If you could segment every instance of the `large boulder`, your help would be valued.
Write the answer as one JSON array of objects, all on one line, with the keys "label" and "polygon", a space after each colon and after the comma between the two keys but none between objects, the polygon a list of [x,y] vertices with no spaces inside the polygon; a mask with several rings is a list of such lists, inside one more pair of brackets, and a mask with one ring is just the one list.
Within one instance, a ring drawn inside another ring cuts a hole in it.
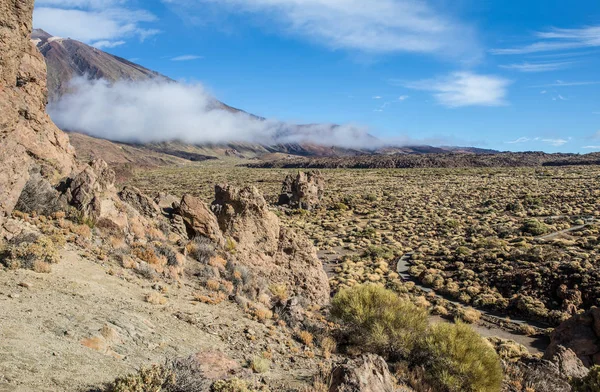
[{"label": "large boulder", "polygon": [[100,209],[101,205],[101,200],[104,196],[115,192],[114,182],[115,180],[115,174],[102,159],[98,159],[93,161],[71,180],[68,186],[67,195],[68,202],[80,211],[86,216],[96,219],[100,217],[101,213]]},{"label": "large boulder", "polygon": [[59,211],[64,211],[68,208],[65,198],[61,197],[60,192],[53,186],[35,169],[30,175],[29,179],[25,185],[15,206],[16,210],[28,213],[35,212],[39,214],[48,216]]},{"label": "large boulder", "polygon": [[349,360],[333,369],[331,376],[331,382],[329,392],[393,392],[398,391],[394,377],[390,373],[388,366],[384,359],[374,354],[366,354],[354,360]]},{"label": "large boulder", "polygon": [[553,332],[551,336],[551,342],[545,353],[544,358],[550,359],[559,353],[561,346],[572,350],[587,368],[596,365],[600,365],[600,308],[593,307],[586,312],[579,314],[573,316],[559,325]]},{"label": "large boulder", "polygon": [[220,228],[224,236],[235,242],[235,252],[237,260],[257,275],[272,283],[285,284],[291,293],[316,304],[327,304],[330,294],[328,279],[318,258],[314,246],[306,237],[289,229],[282,227],[277,216],[269,210],[265,199],[255,187],[238,188],[226,185],[217,185],[215,189],[215,199],[211,207],[216,216]]},{"label": "large boulder", "polygon": [[161,215],[161,210],[159,206],[148,196],[142,193],[139,189],[130,186],[126,186],[118,194],[121,200],[127,203],[134,208],[143,215],[151,218],[155,218]]},{"label": "large boulder", "polygon": [[45,111],[47,91],[46,86],[46,67],[44,59],[30,39],[34,0],[0,0],[0,194],[0,227],[6,217],[14,208],[29,178],[30,169],[37,168],[40,175],[52,184],[56,184],[60,179],[69,175],[76,168],[75,155],[67,135],[61,131],[54,125]]},{"label": "large boulder", "polygon": [[298,172],[297,176],[288,175],[283,182],[282,189],[278,203],[280,205],[288,205],[294,208],[310,210],[318,206],[320,203],[324,193],[324,179],[320,171],[312,171],[308,172]]},{"label": "large boulder", "polygon": [[222,245],[224,241],[215,216],[207,206],[198,198],[188,194],[185,194],[182,198],[176,213],[182,217],[189,237],[192,238],[200,236],[208,238],[218,244]]}]

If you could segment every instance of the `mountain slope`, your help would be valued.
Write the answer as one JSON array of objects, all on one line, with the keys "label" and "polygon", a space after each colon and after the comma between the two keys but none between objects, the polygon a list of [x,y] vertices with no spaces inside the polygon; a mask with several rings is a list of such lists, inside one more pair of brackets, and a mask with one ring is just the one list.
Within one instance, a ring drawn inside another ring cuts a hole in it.
[{"label": "mountain slope", "polygon": [[[255,144],[232,141],[228,143],[214,144],[194,144],[179,142],[174,140],[136,145],[135,161],[139,161],[140,152],[162,153],[192,161],[203,160],[209,157],[235,156],[253,158],[262,156],[284,158],[290,156],[319,157],[336,157],[353,156],[377,153],[386,155],[399,154],[427,154],[454,151],[462,153],[489,153],[493,151],[468,148],[420,146],[386,147],[375,150],[369,146],[346,148],[333,146],[326,143],[308,142],[308,140],[332,140],[338,126],[334,125],[321,126],[317,124],[295,125],[282,123],[271,144]],[[48,80],[49,100],[53,102],[69,91],[69,81],[74,77],[86,76],[92,79],[104,79],[110,82],[115,82],[120,80],[137,81],[156,80],[176,83],[168,77],[127,60],[72,39],[55,37],[39,28],[32,33],[32,39],[46,59],[48,71]],[[232,113],[245,113],[260,121],[264,118],[250,114],[215,100],[209,105],[210,109],[225,110]],[[94,143],[77,135],[74,142],[87,151]],[[377,144],[377,139],[369,135],[362,135],[365,143],[373,146]],[[123,141],[107,150],[122,153]],[[70,131],[86,133],[86,129],[72,129]],[[115,159],[115,154],[103,158],[110,161]],[[165,158],[163,162],[169,162],[172,158]],[[128,156],[119,158],[128,159],[132,156]]]}]

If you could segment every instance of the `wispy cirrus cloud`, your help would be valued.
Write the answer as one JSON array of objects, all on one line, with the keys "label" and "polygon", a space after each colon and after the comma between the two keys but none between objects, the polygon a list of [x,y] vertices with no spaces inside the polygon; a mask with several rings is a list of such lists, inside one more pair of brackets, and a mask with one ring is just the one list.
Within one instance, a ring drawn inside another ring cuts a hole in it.
[{"label": "wispy cirrus cloud", "polygon": [[563,69],[568,68],[576,63],[572,61],[564,61],[562,62],[540,62],[534,63],[526,62],[515,64],[500,65],[500,68],[519,71],[520,72],[532,73],[554,71]]},{"label": "wispy cirrus cloud", "polygon": [[556,81],[551,83],[539,85],[529,86],[535,88],[558,87],[566,87],[583,86],[600,84],[600,81],[577,81],[575,82],[571,81],[556,80]]},{"label": "wispy cirrus cloud", "polygon": [[123,45],[126,39],[135,38],[143,41],[147,38],[160,32],[156,29],[147,27],[146,24],[158,21],[157,17],[146,10],[133,8],[128,4],[128,0],[36,0],[33,18],[34,27],[43,29],[49,33],[60,37],[76,39],[99,48],[109,48]]},{"label": "wispy cirrus cloud", "polygon": [[171,58],[171,61],[181,62],[184,61],[191,61],[201,59],[203,58],[203,56],[195,55],[180,55],[182,56],[178,56]]},{"label": "wispy cirrus cloud", "polygon": [[273,29],[284,34],[297,36],[334,49],[349,49],[372,53],[412,52],[419,53],[442,54],[453,57],[467,55],[474,57],[478,56],[479,48],[474,30],[466,24],[435,8],[430,0],[380,0],[374,1],[352,0],[161,0],[166,4],[180,11],[184,9],[180,14],[196,20],[208,14],[221,13],[225,15],[234,14],[256,16],[266,28]]},{"label": "wispy cirrus cloud", "polygon": [[477,74],[470,72],[455,72],[446,76],[434,79],[429,79],[410,82],[404,82],[395,80],[391,83],[403,85],[405,87],[413,89],[434,92],[433,97],[441,104],[450,108],[469,106],[501,106],[507,104],[506,98],[511,81],[498,76]]},{"label": "wispy cirrus cloud", "polygon": [[521,137],[517,139],[510,141],[506,141],[505,144],[519,144],[531,142],[539,142],[550,145],[555,147],[559,147],[564,145],[570,142],[572,138],[563,139],[565,138],[554,138],[532,137]]},{"label": "wispy cirrus cloud", "polygon": [[490,49],[490,53],[497,55],[513,55],[570,50],[586,48],[600,47],[600,25],[596,26],[588,26],[580,28],[567,29],[563,28],[555,28],[545,31],[538,32],[534,35],[537,41],[527,45],[509,48]]}]

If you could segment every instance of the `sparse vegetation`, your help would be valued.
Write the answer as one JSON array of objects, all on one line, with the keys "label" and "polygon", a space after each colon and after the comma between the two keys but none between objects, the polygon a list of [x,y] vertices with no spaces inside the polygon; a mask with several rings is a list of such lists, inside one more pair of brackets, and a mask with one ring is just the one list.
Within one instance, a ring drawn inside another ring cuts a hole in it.
[{"label": "sparse vegetation", "polygon": [[342,290],[332,299],[331,315],[345,324],[347,338],[352,344],[360,346],[361,350],[372,352],[391,358],[397,358],[406,357],[413,349],[418,339],[427,330],[427,312],[409,301],[401,299],[397,294],[380,286],[368,284]]},{"label": "sparse vegetation", "polygon": [[458,322],[457,324],[438,323],[432,326],[428,332],[419,351],[422,356],[428,382],[439,391],[446,392],[492,392],[500,390],[503,377],[502,367],[498,356],[491,346],[466,324]]}]

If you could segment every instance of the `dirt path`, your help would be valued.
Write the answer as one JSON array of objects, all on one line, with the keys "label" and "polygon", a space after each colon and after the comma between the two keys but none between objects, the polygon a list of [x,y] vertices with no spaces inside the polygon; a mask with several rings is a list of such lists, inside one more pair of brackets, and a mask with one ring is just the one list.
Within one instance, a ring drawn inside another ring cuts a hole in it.
[{"label": "dirt path", "polygon": [[[248,319],[237,305],[226,301],[218,305],[208,305],[190,301],[193,287],[169,285],[167,305],[159,306],[144,302],[145,295],[152,291],[152,283],[127,274],[131,281],[107,274],[108,267],[80,257],[74,249],[63,250],[61,263],[54,265],[51,274],[39,274],[28,270],[0,271],[0,391],[63,391],[86,390],[150,363],[163,363],[165,358],[184,357],[204,350],[219,350],[241,364],[268,349],[274,352],[273,369],[265,376],[289,386],[310,375],[318,359],[306,360],[300,355],[296,355],[296,367],[290,360],[289,349],[283,343],[288,339],[278,331],[271,333],[265,325]],[[249,329],[256,337],[255,341],[247,340],[246,333]],[[100,331],[104,328],[110,339],[105,339]],[[84,346],[81,342],[90,338],[87,344],[97,349]]]}]

